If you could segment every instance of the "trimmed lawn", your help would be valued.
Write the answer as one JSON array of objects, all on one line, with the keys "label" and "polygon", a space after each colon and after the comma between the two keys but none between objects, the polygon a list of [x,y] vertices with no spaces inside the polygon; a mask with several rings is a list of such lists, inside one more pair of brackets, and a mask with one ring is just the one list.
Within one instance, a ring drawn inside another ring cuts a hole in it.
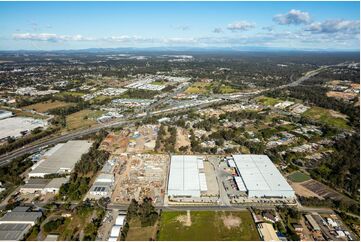
[{"label": "trimmed lawn", "polygon": [[259,240],[258,232],[256,228],[250,213],[247,211],[242,212],[220,211],[191,211],[190,214],[191,222],[187,224],[187,212],[163,212],[160,221],[160,228],[158,240],[173,240],[177,241],[182,240],[188,241],[221,240],[245,240],[252,241]]},{"label": "trimmed lawn", "polygon": [[297,171],[293,173],[288,176],[289,179],[293,182],[297,182],[297,183],[306,181],[311,179],[311,177],[310,176],[299,171]]},{"label": "trimmed lawn", "polygon": [[46,112],[49,110],[57,108],[66,107],[74,104],[72,103],[68,103],[60,101],[45,101],[47,102],[42,102],[27,106],[24,107],[24,109],[34,110],[41,113]]},{"label": "trimmed lawn", "polygon": [[337,117],[333,115],[332,116],[331,110],[326,109],[318,107],[312,107],[301,115],[310,119],[318,121],[325,124],[339,128],[345,129],[349,129],[350,128],[347,123],[346,119],[342,117]]}]

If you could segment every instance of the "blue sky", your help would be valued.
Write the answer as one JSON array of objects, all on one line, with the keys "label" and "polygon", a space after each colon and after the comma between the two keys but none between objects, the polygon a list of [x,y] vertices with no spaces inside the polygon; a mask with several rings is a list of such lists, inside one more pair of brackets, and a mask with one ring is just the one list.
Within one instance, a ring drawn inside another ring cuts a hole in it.
[{"label": "blue sky", "polygon": [[122,47],[172,47],[176,46],[199,47],[262,47],[308,49],[359,50],[359,2],[0,2],[0,50],[9,50],[25,49],[32,50],[47,50]]}]

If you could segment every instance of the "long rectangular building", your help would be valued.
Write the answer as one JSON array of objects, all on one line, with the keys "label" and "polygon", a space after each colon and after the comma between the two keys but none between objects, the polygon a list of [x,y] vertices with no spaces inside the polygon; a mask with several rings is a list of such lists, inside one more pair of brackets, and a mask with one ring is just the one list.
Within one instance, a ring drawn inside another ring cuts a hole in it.
[{"label": "long rectangular building", "polygon": [[38,212],[28,211],[31,209],[28,207],[15,207],[12,211],[8,211],[4,216],[0,218],[0,241],[16,241],[24,239],[24,236],[30,231],[31,227],[35,225],[40,219],[42,216],[42,212]]},{"label": "long rectangular building", "polygon": [[48,174],[65,173],[70,173],[73,169],[77,161],[79,161],[81,157],[84,153],[87,153],[92,144],[85,140],[75,140],[73,141],[69,141],[64,144],[59,144],[52,148],[48,153],[48,157],[46,157],[42,160],[35,164],[31,171],[29,173],[29,177],[43,177]]},{"label": "long rectangular building", "polygon": [[290,185],[288,184],[286,180],[275,166],[268,156],[264,155],[233,155],[233,160],[236,165],[236,169],[241,179],[237,178],[236,180],[238,187],[245,187],[246,192],[247,190],[248,197],[294,197],[294,191]]},{"label": "long rectangular building", "polygon": [[173,155],[171,159],[170,171],[168,185],[168,195],[175,197],[200,197],[202,192],[207,191],[207,186],[204,172],[202,171],[204,168],[203,164],[203,160],[201,157],[193,156]]}]

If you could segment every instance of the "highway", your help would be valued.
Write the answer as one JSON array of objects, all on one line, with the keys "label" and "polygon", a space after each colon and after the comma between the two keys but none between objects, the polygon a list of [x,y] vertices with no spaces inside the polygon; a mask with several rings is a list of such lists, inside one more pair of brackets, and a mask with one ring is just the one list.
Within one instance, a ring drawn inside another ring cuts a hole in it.
[{"label": "highway", "polygon": [[[203,103],[199,103],[195,102],[194,104],[184,107],[177,107],[169,108],[151,112],[144,113],[136,115],[136,118],[125,119],[103,124],[100,124],[90,128],[83,130],[78,130],[62,135],[56,137],[46,138],[24,146],[24,147],[17,149],[7,153],[0,156],[0,167],[4,166],[10,163],[12,159],[19,157],[26,154],[31,154],[36,152],[40,149],[45,146],[54,145],[63,142],[82,137],[96,132],[102,129],[107,128],[120,127],[140,121],[142,118],[151,116],[162,115],[169,113],[173,113],[182,112],[185,110],[197,107],[198,108],[202,108],[213,105],[218,104],[225,104],[230,101],[238,100],[241,98],[250,98],[262,94],[270,89],[265,89],[261,91],[257,91],[246,93],[242,93],[230,95],[215,95],[216,98]],[[304,81],[324,70],[328,66],[325,66],[318,69],[309,72],[305,75],[295,81],[294,82],[291,77],[291,83],[281,86],[273,89],[280,89],[291,86],[295,86],[299,85]]]}]

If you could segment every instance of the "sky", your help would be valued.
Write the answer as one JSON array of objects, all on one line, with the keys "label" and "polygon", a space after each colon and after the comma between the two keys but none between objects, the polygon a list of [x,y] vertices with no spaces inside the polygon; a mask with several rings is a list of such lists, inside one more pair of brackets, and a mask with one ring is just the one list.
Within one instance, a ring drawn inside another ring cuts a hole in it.
[{"label": "sky", "polygon": [[200,47],[204,48],[217,47],[237,48],[260,47],[306,50],[310,49],[341,50],[359,50],[360,46],[360,7],[359,2],[0,2],[0,50],[52,50],[131,47],[141,48],[154,47]]}]

